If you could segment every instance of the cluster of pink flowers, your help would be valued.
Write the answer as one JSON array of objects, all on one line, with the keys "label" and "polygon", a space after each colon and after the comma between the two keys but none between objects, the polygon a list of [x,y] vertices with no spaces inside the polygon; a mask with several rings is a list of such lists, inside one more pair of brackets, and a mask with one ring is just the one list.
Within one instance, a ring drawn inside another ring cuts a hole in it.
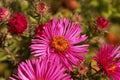
[{"label": "cluster of pink flowers", "polygon": [[[79,35],[82,31],[79,25],[75,24],[67,19],[63,19],[61,18],[57,20],[55,19],[53,19],[44,24],[40,24],[36,30],[36,34],[34,39],[32,39],[32,43],[30,47],[32,56],[36,56],[40,58],[38,59],[34,60],[27,60],[25,64],[25,62],[21,62],[19,66],[18,65],[18,70],[17,74],[10,78],[12,80],[17,80],[15,79],[24,80],[71,80],[71,77],[65,72],[68,70],[72,71],[73,69],[73,65],[77,67],[78,67],[79,63],[83,61],[84,61],[84,56],[80,55],[88,52],[88,44],[80,45],[76,45],[86,40],[88,36],[84,35]],[[99,52],[98,50],[97,52],[97,56],[95,57],[94,58],[96,62],[97,62],[99,67],[104,74],[107,74],[109,80],[111,77],[115,80],[119,80],[120,76],[119,77],[120,69],[120,59],[119,61],[120,55],[120,46],[118,47],[114,47],[110,45],[105,46],[104,43],[102,47]],[[18,19],[22,19],[25,20],[24,18],[18,17]]]},{"label": "cluster of pink flowers", "polygon": [[77,25],[72,22],[71,22],[67,19],[61,19],[61,18],[57,20],[55,19],[50,20],[47,25],[44,25],[44,31],[43,29],[42,35],[40,35],[36,36],[33,40],[32,38],[32,45],[30,47],[32,52],[31,54],[35,56],[41,57],[42,56],[46,56],[50,57],[51,55],[51,58],[57,60],[55,61],[60,61],[66,69],[71,70],[72,70],[72,65],[78,66],[79,62],[84,60],[84,57],[80,55],[82,54],[80,53],[87,53],[88,47],[89,45],[88,44],[82,45],[75,45],[82,42],[88,38],[86,37],[88,36],[84,35],[79,36],[79,35],[81,32],[82,31],[79,25]]},{"label": "cluster of pink flowers", "polygon": [[[84,42],[87,38],[87,36],[85,35],[80,35],[82,31],[81,27],[79,25],[72,22],[67,19],[65,19],[59,18],[58,20],[56,19],[49,20],[49,21],[43,24],[40,24],[36,29],[35,38],[33,38],[30,46],[31,54],[32,55],[38,57],[38,59],[26,60],[26,62],[22,62],[18,65],[17,74],[14,74],[13,77],[10,77],[11,80],[18,80],[16,79],[23,80],[72,80],[71,76],[68,74],[66,73],[69,71],[73,71],[73,66],[74,66],[78,67],[80,63],[84,61],[85,59],[83,55],[84,54],[88,53],[88,50],[89,44],[84,44],[80,45],[80,43]],[[106,74],[108,77],[108,79],[111,79],[111,75],[114,80],[120,80],[120,46],[116,47],[115,47],[112,45],[108,45],[102,44],[101,50],[96,52],[97,55],[94,58],[103,74]],[[12,15],[11,16],[8,21],[8,31],[14,34],[21,34],[26,30],[28,23],[26,17],[21,13],[16,13]],[[99,17],[97,20],[97,26],[102,29],[107,27],[109,22],[109,21],[102,17]],[[8,11],[8,10],[4,8],[0,8],[0,20],[1,20],[7,17],[9,12]],[[45,4],[41,3],[42,5],[42,7],[39,3],[37,7],[43,10],[42,13],[44,12],[44,9],[46,9]]]},{"label": "cluster of pink flowers", "polygon": [[[11,15],[7,21],[8,21],[8,23],[9,29],[8,27],[9,32],[13,33],[14,34],[20,34],[24,32],[26,30],[28,22],[27,21],[26,17],[21,13],[15,13]],[[6,8],[0,8],[0,20],[7,20],[5,19],[9,16],[7,15],[10,15],[9,9],[8,11]]]},{"label": "cluster of pink flowers", "polygon": [[[47,22],[47,24],[43,24],[39,25],[39,26],[36,31],[36,36],[33,40],[32,38],[32,43],[30,47],[32,52],[31,53],[32,55],[37,56],[41,59],[38,60],[26,61],[26,63],[22,62],[18,67],[18,71],[16,77],[17,79],[24,80],[41,80],[39,79],[46,80],[69,80],[71,79],[69,75],[65,73],[65,71],[70,70],[72,71],[73,70],[72,67],[73,65],[78,66],[80,62],[84,61],[84,57],[80,54],[87,53],[88,51],[88,44],[80,45],[76,45],[86,40],[87,38],[87,36],[85,35],[79,35],[82,31],[79,25],[75,24],[74,23],[69,21],[68,19],[63,19],[61,18],[57,20],[55,19],[53,19]],[[46,61],[51,61],[52,63],[51,65],[49,62]],[[11,77],[12,80],[15,80],[15,78]],[[53,64],[53,62],[54,62],[56,63]],[[23,17],[22,19],[24,19]]]}]

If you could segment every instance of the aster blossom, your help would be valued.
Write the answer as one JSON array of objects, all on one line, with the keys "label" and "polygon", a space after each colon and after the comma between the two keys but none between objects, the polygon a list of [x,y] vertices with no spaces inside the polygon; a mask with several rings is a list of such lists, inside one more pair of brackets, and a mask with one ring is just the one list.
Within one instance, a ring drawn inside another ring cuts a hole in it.
[{"label": "aster blossom", "polygon": [[99,51],[95,52],[97,53],[97,57],[96,55],[94,58],[102,72],[102,73],[107,75],[108,79],[112,79],[111,78],[115,80],[120,80],[120,58],[119,60],[120,56],[120,46],[116,47],[115,47],[112,45],[107,45],[103,44]]},{"label": "aster blossom", "polygon": [[57,63],[55,63],[55,62],[48,59],[49,58],[45,58],[43,59],[28,60],[25,61],[27,62],[21,62],[18,67],[17,72],[17,74],[15,75],[12,76],[14,77],[10,77],[10,80],[72,80],[70,76],[70,74],[69,76],[66,72],[65,74],[65,69],[63,68],[61,64]]},{"label": "aster blossom", "polygon": [[81,63],[84,59],[84,57],[80,55],[83,53],[87,53],[87,49],[89,45],[87,44],[82,45],[78,45],[78,43],[80,43],[86,40],[87,38],[87,36],[85,35],[80,35],[80,34],[82,31],[79,25],[75,24],[74,23],[69,21],[68,19],[63,19],[61,18],[57,20],[55,19],[50,20],[47,25],[45,25],[42,35],[38,36],[36,36],[33,40],[32,38],[32,43],[30,47],[32,52],[31,54],[35,56],[41,57],[42,56],[52,56],[52,59],[55,59],[56,61],[60,61],[67,70],[72,70],[72,65],[78,66],[79,64],[80,61]]}]

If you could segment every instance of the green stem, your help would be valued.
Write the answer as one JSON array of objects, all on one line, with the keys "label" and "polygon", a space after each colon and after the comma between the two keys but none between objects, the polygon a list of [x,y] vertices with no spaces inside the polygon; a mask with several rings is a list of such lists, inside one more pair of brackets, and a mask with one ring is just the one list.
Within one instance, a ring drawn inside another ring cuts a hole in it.
[{"label": "green stem", "polygon": [[17,60],[16,59],[10,50],[6,47],[3,48],[6,53],[11,56],[12,60],[16,63],[14,64],[18,63],[16,62]]},{"label": "green stem", "polygon": [[40,13],[39,15],[38,24],[41,23],[42,23],[42,17],[43,17]]}]

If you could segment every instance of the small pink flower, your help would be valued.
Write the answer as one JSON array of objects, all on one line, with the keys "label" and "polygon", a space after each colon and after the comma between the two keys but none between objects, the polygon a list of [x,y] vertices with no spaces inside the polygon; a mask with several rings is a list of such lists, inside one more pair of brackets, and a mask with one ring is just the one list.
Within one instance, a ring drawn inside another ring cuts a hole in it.
[{"label": "small pink flower", "polygon": [[65,70],[60,63],[56,63],[53,61],[49,59],[45,58],[44,59],[42,58],[43,59],[39,58],[41,59],[31,60],[26,60],[26,62],[21,62],[19,66],[18,67],[16,75],[14,73],[13,77],[10,77],[10,80],[72,80],[70,76],[70,74],[69,76],[66,72],[65,74]]},{"label": "small pink flower", "polygon": [[48,57],[52,56],[52,59],[54,59],[61,62],[66,69],[69,70],[73,70],[73,65],[78,66],[80,61],[81,62],[84,60],[84,56],[80,55],[82,54],[87,53],[89,44],[77,45],[80,43],[86,40],[87,38],[87,36],[85,35],[80,35],[80,34],[82,31],[79,25],[75,24],[67,19],[63,19],[61,18],[57,20],[55,19],[53,19],[48,22],[49,24],[50,25],[45,25],[45,27],[43,31],[42,35],[36,36],[33,40],[32,38],[32,43],[30,47],[32,52],[31,54],[35,56],[41,57],[42,56],[48,56]]},{"label": "small pink flower", "polygon": [[97,26],[101,29],[107,28],[109,23],[109,21],[103,17],[101,16],[97,18]]},{"label": "small pink flower", "polygon": [[9,13],[9,11],[5,8],[0,8],[0,20],[2,20],[6,18],[7,18],[7,17]]},{"label": "small pink flower", "polygon": [[24,32],[27,27],[27,23],[28,25],[26,18],[23,14],[19,13],[15,13],[17,14],[13,14],[12,19],[11,17],[8,21],[9,29],[9,31],[14,34],[20,34]]},{"label": "small pink flower", "polygon": [[99,51],[95,52],[97,53],[97,56],[94,57],[94,59],[97,63],[100,69],[101,69],[104,75],[105,74],[109,77],[107,78],[111,80],[111,76],[113,79],[114,80],[120,80],[120,46],[116,47],[115,47],[112,45],[107,45],[103,44]]}]

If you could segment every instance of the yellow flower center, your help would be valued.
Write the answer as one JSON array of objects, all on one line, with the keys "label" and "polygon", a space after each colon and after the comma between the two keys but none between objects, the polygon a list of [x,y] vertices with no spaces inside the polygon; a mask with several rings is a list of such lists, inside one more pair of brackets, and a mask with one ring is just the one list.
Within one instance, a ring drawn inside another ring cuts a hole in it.
[{"label": "yellow flower center", "polygon": [[112,71],[116,71],[114,70],[118,67],[115,65],[113,65],[109,67],[108,70]]},{"label": "yellow flower center", "polygon": [[51,44],[52,48],[56,49],[55,50],[55,51],[60,52],[62,52],[68,49],[69,47],[69,43],[68,42],[64,37],[60,36],[55,36],[57,37],[54,37]]}]

